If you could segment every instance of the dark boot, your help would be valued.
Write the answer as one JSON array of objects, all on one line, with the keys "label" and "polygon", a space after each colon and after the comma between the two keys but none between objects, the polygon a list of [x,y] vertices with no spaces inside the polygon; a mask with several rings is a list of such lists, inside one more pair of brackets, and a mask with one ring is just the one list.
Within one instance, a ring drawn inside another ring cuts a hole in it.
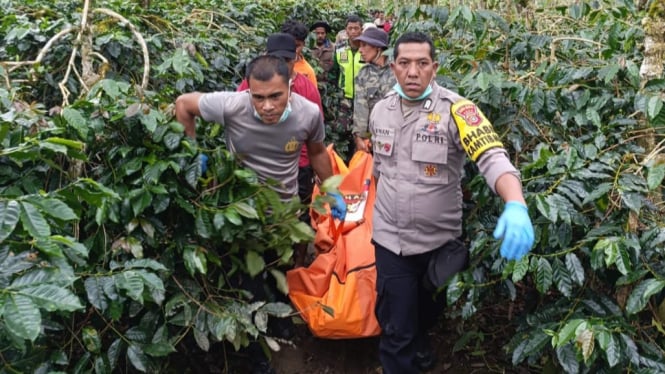
[{"label": "dark boot", "polygon": [[417,339],[416,348],[415,363],[420,371],[425,372],[432,370],[436,364],[436,357],[430,346],[429,342],[429,338],[425,336],[422,336]]}]

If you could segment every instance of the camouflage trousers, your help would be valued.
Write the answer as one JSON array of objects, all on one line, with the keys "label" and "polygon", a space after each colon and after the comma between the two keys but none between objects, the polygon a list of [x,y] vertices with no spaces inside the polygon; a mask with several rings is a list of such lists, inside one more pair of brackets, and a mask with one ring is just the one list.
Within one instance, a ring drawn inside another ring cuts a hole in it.
[{"label": "camouflage trousers", "polygon": [[336,128],[341,132],[346,132],[351,131],[353,119],[353,99],[342,98],[340,102],[337,115]]},{"label": "camouflage trousers", "polygon": [[353,99],[343,98],[340,103],[337,119],[337,128],[340,135],[340,140],[346,143],[348,148],[341,155],[347,164],[355,152],[355,144],[352,132],[353,120]]}]

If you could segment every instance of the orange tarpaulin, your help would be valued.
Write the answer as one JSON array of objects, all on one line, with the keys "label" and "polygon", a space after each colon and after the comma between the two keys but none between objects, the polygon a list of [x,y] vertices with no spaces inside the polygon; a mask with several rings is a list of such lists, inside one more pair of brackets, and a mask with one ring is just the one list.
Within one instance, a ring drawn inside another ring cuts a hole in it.
[{"label": "orange tarpaulin", "polygon": [[[374,248],[371,242],[372,227],[371,223],[375,194],[375,183],[372,173],[372,156],[364,152],[357,152],[350,162],[348,168],[330,145],[328,150],[333,166],[333,173],[344,175],[339,188],[347,204],[347,215],[344,221],[334,220],[329,214],[321,216],[312,211],[312,222],[316,231],[315,246],[318,252],[317,256],[309,267],[292,269],[286,273],[290,299],[315,336],[334,339],[367,337],[377,335],[381,332],[374,313],[376,298],[376,274]],[[320,191],[315,187],[314,196],[320,195]]]}]

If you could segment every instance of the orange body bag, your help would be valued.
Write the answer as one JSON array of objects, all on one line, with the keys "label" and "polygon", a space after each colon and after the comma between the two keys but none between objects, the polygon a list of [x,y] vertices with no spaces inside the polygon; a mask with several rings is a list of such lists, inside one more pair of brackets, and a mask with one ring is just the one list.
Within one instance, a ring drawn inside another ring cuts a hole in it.
[{"label": "orange body bag", "polygon": [[[371,243],[373,206],[375,197],[375,181],[372,175],[373,156],[364,152],[357,152],[347,167],[330,145],[327,149],[333,165],[333,173],[344,175],[339,188],[347,204],[347,215],[344,221],[334,220],[329,212],[324,216],[312,211],[312,223],[316,231],[315,245],[318,254],[310,266],[287,271],[287,282],[291,301],[314,335],[322,338],[339,339],[369,337],[380,334],[380,328],[374,312],[376,300],[376,273],[374,247]],[[321,194],[315,186],[313,198]]]}]

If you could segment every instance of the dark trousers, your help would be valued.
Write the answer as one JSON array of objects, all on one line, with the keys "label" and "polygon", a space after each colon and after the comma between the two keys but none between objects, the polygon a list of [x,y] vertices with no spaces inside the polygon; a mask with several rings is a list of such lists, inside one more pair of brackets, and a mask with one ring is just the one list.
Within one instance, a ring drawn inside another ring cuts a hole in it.
[{"label": "dark trousers", "polygon": [[409,256],[402,256],[394,254],[374,241],[375,247],[377,278],[377,303],[375,312],[382,331],[379,344],[379,356],[383,369],[383,374],[406,374],[419,372],[414,360],[417,352],[421,350],[427,343],[427,331],[435,325],[445,306],[445,294],[435,298],[432,292],[425,289],[422,280],[427,268],[428,263],[433,251],[422,254]]}]

